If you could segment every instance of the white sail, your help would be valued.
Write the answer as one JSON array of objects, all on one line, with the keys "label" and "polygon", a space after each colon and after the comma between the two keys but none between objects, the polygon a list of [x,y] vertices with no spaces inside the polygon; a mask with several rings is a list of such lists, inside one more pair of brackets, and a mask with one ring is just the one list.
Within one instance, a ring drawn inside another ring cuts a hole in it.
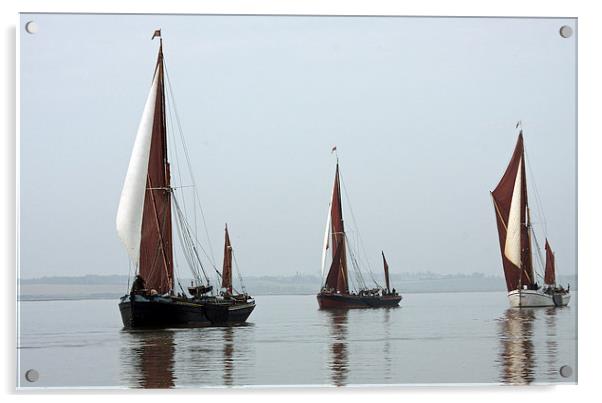
[{"label": "white sail", "polygon": [[321,268],[322,279],[324,276],[324,272],[326,256],[326,252],[328,248],[328,245],[330,233],[331,213],[331,204],[329,204],[328,213],[327,217],[324,237],[322,253]]},{"label": "white sail", "polygon": [[150,151],[159,75],[156,70],[153,81],[139,125],[121,195],[116,218],[116,226],[118,234],[133,262],[137,265],[139,260],[142,220]]},{"label": "white sail", "polygon": [[507,231],[504,251],[504,255],[514,264],[518,267],[522,269],[521,248],[521,205],[522,191],[521,158],[518,165],[517,175],[515,181],[511,203],[507,227]]}]

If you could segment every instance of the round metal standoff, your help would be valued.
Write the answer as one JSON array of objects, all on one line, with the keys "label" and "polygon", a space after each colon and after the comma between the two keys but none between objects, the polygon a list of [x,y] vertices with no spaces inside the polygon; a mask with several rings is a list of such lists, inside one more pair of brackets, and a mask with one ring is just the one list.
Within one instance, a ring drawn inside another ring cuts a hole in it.
[{"label": "round metal standoff", "polygon": [[39,374],[37,370],[34,369],[30,369],[25,372],[25,379],[29,382],[36,382],[39,378]]},{"label": "round metal standoff", "polygon": [[562,377],[567,378],[571,376],[573,371],[571,367],[567,365],[562,365],[559,371],[559,372]]},{"label": "round metal standoff", "polygon": [[573,33],[573,29],[569,26],[567,25],[565,25],[560,28],[559,32],[562,38],[567,38],[571,37]]},{"label": "round metal standoff", "polygon": [[30,21],[25,24],[25,28],[26,32],[30,34],[34,34],[38,32],[38,25],[34,21]]}]

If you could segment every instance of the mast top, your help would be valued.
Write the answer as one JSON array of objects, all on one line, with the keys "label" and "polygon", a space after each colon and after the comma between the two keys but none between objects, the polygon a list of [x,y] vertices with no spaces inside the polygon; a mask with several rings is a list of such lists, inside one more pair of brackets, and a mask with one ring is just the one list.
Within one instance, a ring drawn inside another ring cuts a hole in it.
[{"label": "mast top", "polygon": [[331,150],[331,154],[334,153],[336,158],[337,163],[337,167],[339,163],[339,159],[337,151],[337,147],[338,146],[334,145]]}]

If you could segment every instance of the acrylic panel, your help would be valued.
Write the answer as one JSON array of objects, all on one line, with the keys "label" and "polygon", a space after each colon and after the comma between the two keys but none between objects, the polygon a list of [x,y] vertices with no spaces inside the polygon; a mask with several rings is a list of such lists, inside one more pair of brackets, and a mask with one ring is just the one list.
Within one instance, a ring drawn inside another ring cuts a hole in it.
[{"label": "acrylic panel", "polygon": [[19,388],[177,388],[259,386],[319,386],[449,384],[519,385],[577,383],[577,18],[487,18],[381,16],[21,14],[18,29],[19,72],[18,271],[17,383]]}]

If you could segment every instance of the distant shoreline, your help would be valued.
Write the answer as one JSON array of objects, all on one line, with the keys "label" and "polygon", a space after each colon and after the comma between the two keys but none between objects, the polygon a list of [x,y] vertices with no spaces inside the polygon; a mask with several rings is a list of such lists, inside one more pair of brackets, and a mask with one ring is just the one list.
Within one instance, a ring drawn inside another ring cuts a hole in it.
[{"label": "distant shoreline", "polygon": [[[32,301],[91,300],[117,299],[127,293],[129,280],[127,275],[88,275],[75,277],[63,276],[23,279],[19,280],[19,293],[16,299],[21,302]],[[502,276],[487,276],[481,273],[463,274],[449,274],[445,275],[429,272],[397,273],[391,275],[392,286],[403,295],[408,294],[478,292],[500,292],[505,291],[505,282]],[[243,279],[245,287],[248,293],[254,296],[287,295],[315,295],[320,287],[322,280],[318,275],[300,274],[289,276],[248,276]],[[577,276],[557,276],[561,285],[571,284],[571,290],[577,290]],[[190,283],[190,279],[180,279],[183,288]]]},{"label": "distant shoreline", "polygon": [[[119,296],[100,296],[96,297],[92,296],[88,297],[60,297],[52,298],[44,297],[36,298],[34,295],[30,298],[17,299],[17,302],[39,302],[62,301],[75,301],[98,300],[106,300],[119,299],[121,295]],[[471,290],[467,291],[437,291],[407,292],[401,295],[427,294],[464,293],[500,293],[504,290],[490,290],[486,291],[478,290]],[[270,294],[258,294],[252,296],[254,297],[277,296],[315,296],[317,292],[315,293],[308,293],[292,294],[288,293]]]}]

